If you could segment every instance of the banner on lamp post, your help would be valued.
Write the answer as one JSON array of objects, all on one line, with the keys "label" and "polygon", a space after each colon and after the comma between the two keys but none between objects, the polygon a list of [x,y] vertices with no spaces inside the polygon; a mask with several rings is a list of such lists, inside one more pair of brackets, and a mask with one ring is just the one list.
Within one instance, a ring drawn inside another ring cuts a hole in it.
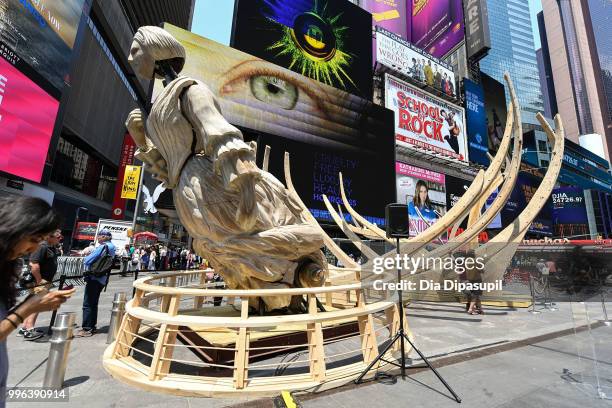
[{"label": "banner on lamp post", "polygon": [[126,199],[123,196],[123,183],[127,166],[132,164],[136,150],[136,146],[132,138],[129,134],[125,134],[124,138],[118,172],[113,202],[112,219],[116,219],[120,220],[123,219],[127,203]]},{"label": "banner on lamp post", "polygon": [[141,175],[141,170],[142,166],[133,166],[129,165],[131,166],[126,166],[121,195],[121,198],[130,199],[136,199],[137,197],[139,187],[139,183]]}]

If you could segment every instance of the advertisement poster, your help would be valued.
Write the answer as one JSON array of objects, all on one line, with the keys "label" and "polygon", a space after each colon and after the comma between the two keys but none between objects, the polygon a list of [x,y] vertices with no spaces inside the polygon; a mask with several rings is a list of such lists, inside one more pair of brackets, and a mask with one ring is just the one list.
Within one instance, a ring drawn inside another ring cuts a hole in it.
[{"label": "advertisement poster", "polygon": [[[517,217],[528,204],[540,185],[541,179],[523,172],[520,172],[515,186],[509,198],[501,212],[502,224],[505,226],[512,224]],[[529,233],[541,235],[552,235],[553,231],[552,226],[552,217],[550,205],[545,205],[538,215],[534,220],[528,230]]]},{"label": "advertisement poster", "polygon": [[411,42],[435,57],[440,58],[444,56],[462,41],[464,37],[464,21],[462,0],[412,0],[411,25]]},{"label": "advertisement poster", "polygon": [[358,6],[346,0],[239,0],[236,5],[231,45],[234,48],[323,83],[370,100],[372,93],[372,19],[371,14]]},{"label": "advertisement poster", "polygon": [[481,82],[485,98],[485,107],[489,150],[493,153],[497,151],[503,137],[504,129],[506,124],[507,110],[506,98],[504,85],[486,74],[481,73]]},{"label": "advertisement poster", "polygon": [[96,246],[98,245],[97,241],[97,237],[99,233],[102,229],[106,229],[111,232],[112,236],[112,241],[115,247],[119,249],[130,243],[130,238],[128,235],[132,227],[132,221],[122,221],[107,219],[100,219],[97,225],[97,228],[95,232],[95,238]]},{"label": "advertisement poster", "polygon": [[410,226],[409,231],[410,236],[415,236],[424,231],[430,226],[434,224],[446,211],[445,175],[440,173],[410,165],[402,162],[396,162],[397,202],[408,205],[409,219]]},{"label": "advertisement poster", "polygon": [[362,0],[360,3],[361,7],[368,11],[372,14],[372,23],[374,26],[381,27],[390,32],[394,33],[405,40],[409,40],[408,33],[410,21],[407,8],[408,1],[404,0]]},{"label": "advertisement poster", "polygon": [[[124,180],[125,174],[126,166],[131,165],[133,161],[136,149],[136,145],[130,134],[125,134],[119,165],[117,180]],[[122,198],[123,185],[120,183],[116,183],[113,203],[112,218],[121,220],[123,219],[127,203],[126,199]]]},{"label": "advertisement poster", "polygon": [[[459,200],[470,186],[472,181],[462,179],[446,175],[446,197],[447,209],[450,210]],[[487,227],[487,229],[496,229],[502,227],[502,222],[501,215],[497,214],[496,216]],[[496,189],[487,200],[485,205],[482,209],[482,212],[489,208],[497,196],[498,192]],[[466,217],[460,226],[459,232],[467,228],[467,222],[468,218]]]},{"label": "advertisement poster", "polygon": [[469,156],[471,161],[486,166],[490,165],[490,161],[487,155],[489,150],[488,146],[487,121],[485,107],[484,93],[482,87],[469,79],[465,78],[464,80],[467,132]]},{"label": "advertisement poster", "polygon": [[121,199],[137,199],[137,194],[138,192],[141,173],[141,166],[128,165],[125,168],[123,181],[121,195]]},{"label": "advertisement poster", "polygon": [[376,27],[376,62],[385,66],[412,79],[422,86],[426,85],[452,98],[456,97],[457,86],[454,73],[451,67],[447,64],[417,48],[408,42],[400,38],[396,35],[380,27]]},{"label": "advertisement poster", "polygon": [[[387,150],[386,140],[388,136],[393,137],[393,125],[389,118],[392,113],[370,101],[337,89],[268,62],[173,26],[166,23],[164,27],[186,48],[187,58],[181,74],[201,81],[209,87],[218,100],[225,118],[232,124],[241,128],[278,136],[314,145],[337,149],[355,149],[372,151]],[[154,91],[154,100],[162,88],[161,81],[157,81]],[[390,148],[388,155],[394,154],[394,149]],[[390,175],[393,171],[392,166],[388,166]]]},{"label": "advertisement poster", "polygon": [[[345,192],[350,205],[368,220],[380,226],[384,225],[385,205],[395,201],[395,178],[393,167],[378,163],[388,163],[393,157],[382,159],[374,152],[361,151],[353,149],[329,149],[298,142],[271,135],[260,135],[257,142],[258,148],[258,163],[262,164],[265,146],[270,146],[269,172],[284,182],[284,152],[290,153],[291,175],[293,183],[300,197],[316,219],[334,223],[324,203],[322,195],[326,195],[332,205],[337,209],[337,205],[344,207],[341,196],[339,174],[342,173]],[[391,134],[386,144],[393,149],[393,139]],[[343,211],[344,216],[348,216],[347,212]]]},{"label": "advertisement poster", "polygon": [[58,90],[64,89],[64,77],[68,74],[75,40],[85,0],[42,1],[38,0],[0,0],[0,26],[2,54],[8,55],[9,62],[23,72],[33,70]]},{"label": "advertisement poster", "polygon": [[83,222],[77,222],[76,229],[73,236],[74,240],[81,240],[94,241],[96,236],[97,230],[97,223]]},{"label": "advertisement poster", "polygon": [[584,190],[579,187],[561,187],[553,190],[551,197],[554,234],[557,237],[562,237],[583,238],[589,234],[589,229],[587,213],[584,194]]},{"label": "advertisement poster", "polygon": [[4,59],[0,58],[0,171],[21,177],[36,182],[41,181],[48,150],[59,106],[59,103]]},{"label": "advertisement poster", "polygon": [[390,75],[385,75],[385,106],[395,112],[396,144],[432,155],[439,155],[446,159],[468,164],[467,146],[465,135],[464,109],[436,97]]}]

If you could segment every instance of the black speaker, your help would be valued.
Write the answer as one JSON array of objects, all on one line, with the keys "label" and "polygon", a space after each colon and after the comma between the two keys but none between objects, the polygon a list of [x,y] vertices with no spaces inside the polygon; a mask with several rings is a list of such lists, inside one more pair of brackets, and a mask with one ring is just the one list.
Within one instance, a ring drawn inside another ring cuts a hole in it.
[{"label": "black speaker", "polygon": [[404,238],[409,237],[409,225],[408,206],[403,204],[396,203],[394,204],[388,204],[385,209],[386,231],[387,238]]}]

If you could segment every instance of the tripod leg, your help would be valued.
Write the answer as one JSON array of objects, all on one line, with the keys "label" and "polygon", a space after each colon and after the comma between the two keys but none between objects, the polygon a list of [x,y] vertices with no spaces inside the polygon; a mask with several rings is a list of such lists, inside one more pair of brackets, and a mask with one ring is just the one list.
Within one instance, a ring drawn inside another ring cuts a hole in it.
[{"label": "tripod leg", "polygon": [[426,364],[434,373],[437,377],[444,385],[453,396],[458,403],[461,403],[461,399],[454,391],[450,386],[438,372],[430,363],[427,359],[421,352],[411,341],[407,335],[403,334],[402,335],[408,342]]},{"label": "tripod leg", "polygon": [[387,345],[383,350],[367,367],[354,382],[356,384],[360,384],[363,378],[372,368],[375,364],[381,360],[386,353],[393,345],[396,341],[400,340],[402,335],[400,330],[394,337]]}]

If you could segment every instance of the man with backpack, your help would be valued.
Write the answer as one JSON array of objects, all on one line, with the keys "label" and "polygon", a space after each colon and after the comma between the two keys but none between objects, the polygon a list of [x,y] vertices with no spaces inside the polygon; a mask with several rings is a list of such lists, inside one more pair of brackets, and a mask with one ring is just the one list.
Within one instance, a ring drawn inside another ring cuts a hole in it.
[{"label": "man with backpack", "polygon": [[90,337],[95,333],[97,320],[98,304],[101,291],[106,286],[116,250],[115,245],[111,242],[112,238],[112,234],[106,228],[99,232],[97,237],[99,245],[92,253],[85,258],[84,262],[85,270],[85,294],[83,302],[83,315],[82,328],[73,336],[78,337]]}]

